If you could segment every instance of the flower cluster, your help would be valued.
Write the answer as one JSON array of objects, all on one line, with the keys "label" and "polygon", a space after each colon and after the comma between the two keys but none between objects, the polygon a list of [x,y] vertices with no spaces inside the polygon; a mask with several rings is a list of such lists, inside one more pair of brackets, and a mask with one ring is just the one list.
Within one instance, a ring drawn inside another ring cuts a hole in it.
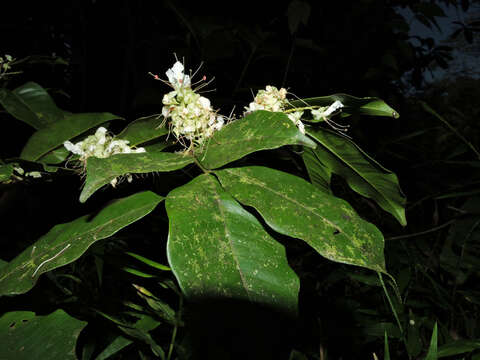
[{"label": "flower cluster", "polygon": [[166,120],[170,118],[170,127],[171,131],[179,141],[189,140],[191,145],[202,145],[216,130],[220,130],[223,127],[225,120],[223,116],[217,114],[211,107],[210,100],[198,94],[191,87],[191,80],[190,76],[184,74],[184,67],[182,63],[177,61],[172,68],[166,72],[168,83],[174,90],[163,96],[162,104],[163,102],[162,114]]},{"label": "flower cluster", "polygon": [[[273,86],[266,86],[266,90],[259,90],[253,102],[250,103],[248,107],[245,108],[247,113],[252,112],[258,110],[265,110],[275,112],[284,112],[288,101],[286,97],[287,92],[285,88],[281,88],[280,90]],[[288,118],[296,125],[303,134],[305,134],[304,124],[302,123],[301,118],[303,114],[303,111],[296,111],[291,113],[287,113]]]},{"label": "flower cluster", "polygon": [[128,145],[129,141],[127,140],[116,140],[107,134],[107,129],[103,127],[99,127],[96,131],[94,135],[89,136],[85,139],[75,144],[69,141],[64,141],[64,147],[69,151],[80,156],[80,160],[85,161],[88,157],[93,156],[99,158],[106,158],[116,154],[137,153],[145,152],[144,148],[139,148],[133,149]]},{"label": "flower cluster", "polygon": [[4,77],[7,77],[9,75],[16,74],[19,72],[10,72],[12,65],[16,59],[14,59],[11,55],[5,54],[4,57],[0,56],[0,79]]}]

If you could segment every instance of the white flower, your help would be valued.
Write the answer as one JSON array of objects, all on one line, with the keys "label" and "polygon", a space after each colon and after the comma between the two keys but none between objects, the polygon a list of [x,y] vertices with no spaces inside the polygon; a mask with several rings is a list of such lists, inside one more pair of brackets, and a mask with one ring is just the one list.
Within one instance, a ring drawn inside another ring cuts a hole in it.
[{"label": "white flower", "polygon": [[190,86],[190,78],[189,76],[184,74],[184,67],[182,63],[178,61],[177,61],[172,68],[167,71],[166,74],[169,81],[171,85],[175,88],[186,87]]},{"label": "white flower", "polygon": [[41,178],[42,176],[40,172],[36,171],[31,171],[33,172],[28,172],[24,174],[27,176],[29,176],[35,178]]},{"label": "white flower", "polygon": [[316,110],[312,110],[311,113],[315,120],[323,120],[330,117],[333,114],[338,110],[344,107],[344,105],[339,101],[337,100],[327,108],[326,107],[322,107]]},{"label": "white flower", "polygon": [[336,100],[333,104],[332,103],[324,113],[324,116],[328,117],[329,116],[333,113],[339,109],[343,108],[344,106],[340,101]]},{"label": "white flower", "polygon": [[84,153],[84,151],[80,148],[81,143],[73,144],[73,143],[69,141],[65,141],[64,143],[64,147],[69,151],[75,154],[79,155],[83,155]]},{"label": "white flower", "polygon": [[303,114],[303,111],[298,111],[291,113],[287,114],[288,118],[298,127],[300,132],[303,134],[305,134],[304,124],[302,123],[301,118]]},{"label": "white flower", "polygon": [[204,109],[209,110],[211,109],[210,100],[206,98],[201,96],[198,101],[199,103]]}]

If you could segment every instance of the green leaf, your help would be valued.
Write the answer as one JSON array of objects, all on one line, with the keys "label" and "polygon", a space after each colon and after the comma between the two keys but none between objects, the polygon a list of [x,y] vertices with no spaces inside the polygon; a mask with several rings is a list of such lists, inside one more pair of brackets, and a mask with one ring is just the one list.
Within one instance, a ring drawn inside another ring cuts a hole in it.
[{"label": "green leaf", "polygon": [[315,147],[314,142],[300,132],[294,124],[288,118],[285,114],[265,111],[261,110],[252,113],[241,119],[232,122],[215,133],[208,141],[203,152],[197,156],[200,163],[208,169],[214,169],[239,159],[248,154],[258,151],[268,149],[274,149],[286,145],[303,145],[311,147]]},{"label": "green leaf", "polygon": [[302,156],[304,161],[305,166],[309,175],[311,182],[320,190],[328,194],[332,194],[330,186],[331,176],[332,175],[331,170],[322,163],[315,154],[315,150],[305,148]]},{"label": "green leaf", "polygon": [[34,359],[64,360],[71,359],[77,359],[75,352],[75,348],[77,339],[81,330],[86,326],[87,322],[78,320],[70,316],[62,310],[58,310],[46,316],[36,316],[34,312],[24,311],[7,312],[0,319],[0,337],[1,341],[0,358],[5,359],[29,360]]},{"label": "green leaf", "polygon": [[314,151],[319,160],[334,173],[343,177],[351,188],[358,193],[363,196],[373,199],[381,208],[390,213],[404,226],[406,225],[405,210],[405,206],[406,200],[400,188],[396,175],[383,167],[359,148],[354,142],[332,131],[325,129],[308,129],[307,132],[311,136],[320,144]]},{"label": "green leaf", "polygon": [[478,339],[476,340],[459,340],[448,343],[443,345],[439,347],[437,352],[438,358],[462,354],[468,352],[474,351],[475,350],[480,349],[480,340]]},{"label": "green leaf", "polygon": [[168,153],[164,152],[150,153],[146,152],[144,153],[119,154],[106,158],[89,157],[87,160],[87,175],[85,185],[80,196],[80,202],[85,202],[93,193],[106,184],[118,177],[127,174],[145,173],[154,172],[164,172],[173,171],[184,167],[194,161],[193,157],[178,153]]},{"label": "green leaf", "polygon": [[438,359],[437,342],[437,323],[435,323],[434,328],[432,334],[429,350],[425,358],[425,360],[436,360]]},{"label": "green leaf", "polygon": [[115,354],[119,352],[129,345],[133,343],[133,340],[129,339],[126,338],[122,336],[117,336],[96,358],[95,356],[95,360],[104,360],[109,358]]},{"label": "green leaf", "polygon": [[164,135],[168,134],[168,128],[164,127],[159,127],[162,123],[163,117],[159,115],[152,115],[154,116],[143,117],[136,120],[129,124],[116,138],[119,139],[128,140],[130,146],[136,146],[151,140],[155,139]]},{"label": "green leaf", "polygon": [[223,297],[254,302],[272,306],[292,313],[296,313],[299,281],[296,275],[288,265],[284,247],[269,236],[255,217],[244,209],[224,190],[213,176],[204,174],[199,176],[187,184],[170,192],[166,200],[166,207],[169,219],[169,236],[167,246],[167,252],[170,265],[185,295],[189,298],[206,298]]},{"label": "green leaf", "polygon": [[309,98],[290,101],[290,108],[301,108],[307,106],[323,106],[321,107],[329,106],[333,103],[338,100],[343,104],[342,113],[343,116],[355,114],[383,116],[399,118],[399,114],[382,100],[375,97],[368,97],[360,98],[344,94],[335,94],[329,96]]},{"label": "green leaf", "polygon": [[388,341],[387,332],[385,329],[384,336],[384,360],[390,360],[390,353]]},{"label": "green leaf", "polygon": [[150,191],[135,194],[125,198],[113,201],[94,216],[88,215],[79,218],[68,223],[56,225],[33,245],[29,247],[6,266],[0,269],[0,295],[11,295],[25,293],[34,286],[40,274],[47,272],[76,260],[95,242],[109,237],[130,224],[138,220],[151,212],[163,198]]},{"label": "green leaf", "polygon": [[5,89],[0,89],[0,103],[5,109],[9,113],[16,118],[28,124],[36,129],[44,128],[50,124],[63,120],[64,114],[62,110],[57,107],[48,93],[39,85],[33,82],[29,82],[24,85],[19,87],[13,91]]},{"label": "green leaf", "polygon": [[279,233],[304,240],[324,257],[333,261],[360,266],[385,273],[384,254],[384,241],[381,232],[373,225],[361,219],[346,201],[329,195],[319,190],[315,186],[296,176],[272,169],[258,166],[223,169],[215,172],[224,188],[242,204],[254,207],[265,220],[267,224]]},{"label": "green leaf", "polygon": [[149,259],[137,254],[131,252],[127,252],[125,253],[144,263],[159,270],[164,271],[170,271],[171,269],[169,267]]},{"label": "green leaf", "polygon": [[79,113],[77,114],[67,114],[63,121],[54,123],[37,131],[32,135],[23,149],[20,157],[26,160],[36,161],[49,152],[55,149],[61,145],[66,141],[80,135],[90,129],[112,120],[122,118],[110,113]]},{"label": "green leaf", "polygon": [[39,162],[47,164],[58,164],[66,160],[66,159],[70,154],[70,153],[63,145],[49,152],[40,158],[38,161]]},{"label": "green leaf", "polygon": [[3,164],[1,165],[0,166],[0,183],[3,182],[8,181],[13,173],[14,169],[14,166],[11,164]]}]

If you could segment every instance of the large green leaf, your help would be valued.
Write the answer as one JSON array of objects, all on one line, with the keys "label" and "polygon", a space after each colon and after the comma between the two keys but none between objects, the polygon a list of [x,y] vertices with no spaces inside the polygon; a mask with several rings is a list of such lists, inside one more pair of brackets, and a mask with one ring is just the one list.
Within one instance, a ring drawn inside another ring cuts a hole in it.
[{"label": "large green leaf", "polygon": [[290,108],[300,108],[308,106],[328,106],[338,100],[343,103],[342,114],[343,116],[355,114],[383,116],[399,118],[399,114],[382,100],[375,97],[368,97],[360,98],[344,94],[336,94],[328,96],[309,98],[290,101]]},{"label": "large green leaf", "polygon": [[11,295],[25,293],[34,286],[40,274],[47,272],[76,260],[95,242],[113,235],[121,229],[138,220],[152,211],[163,198],[150,191],[135,194],[112,202],[92,217],[88,215],[81,217],[68,223],[56,225],[33,245],[28,248],[5,266],[0,269],[0,295]]},{"label": "large green leaf", "polygon": [[284,145],[293,144],[315,147],[315,143],[299,131],[292,121],[283,113],[275,113],[261,110],[254,112],[241,119],[234,121],[215,133],[205,146],[204,151],[197,156],[201,164],[208,169],[218,168],[251,153],[262,150],[278,148]]},{"label": "large green leaf", "polygon": [[46,154],[63,144],[67,140],[69,140],[81,134],[90,129],[112,120],[117,119],[122,119],[121,117],[108,113],[79,113],[77,114],[67,114],[63,121],[54,123],[37,131],[32,135],[23,149],[20,157],[26,160],[36,161]]},{"label": "large green leaf", "polygon": [[257,166],[238,168],[229,168],[215,172],[224,188],[242,204],[254,207],[271,227],[278,232],[286,235],[304,240],[319,253],[328,259],[338,262],[356,265],[378,271],[385,272],[384,256],[383,252],[384,242],[381,232],[372,224],[361,219],[346,201],[332,196],[325,193],[303,179],[293,175],[269,168]]},{"label": "large green leaf", "polygon": [[165,202],[170,225],[167,252],[170,265],[184,293],[190,298],[223,297],[244,300],[265,304],[291,312],[296,312],[299,283],[297,276],[288,265],[284,247],[269,236],[255,217],[244,209],[227,193],[222,188],[216,179],[211,175],[200,175],[189,183],[170,192]]},{"label": "large green leaf", "polygon": [[321,190],[328,194],[332,194],[330,187],[331,176],[332,174],[330,169],[321,163],[321,161],[317,158],[315,154],[315,150],[311,149],[305,148],[302,156],[304,161],[305,166],[309,175],[311,182]]},{"label": "large green leaf", "polygon": [[29,82],[12,91],[5,89],[0,89],[0,103],[11,115],[37,129],[41,129],[55,122],[63,120],[64,114],[62,110],[57,107],[48,93],[39,85],[33,82]]},{"label": "large green leaf", "polygon": [[128,140],[130,146],[136,146],[151,140],[155,139],[164,135],[168,134],[169,130],[164,126],[160,127],[164,117],[157,115],[152,116],[144,117],[137,119],[128,125],[116,138],[119,139]]},{"label": "large green leaf", "polygon": [[119,154],[106,158],[101,158],[91,157],[87,159],[87,175],[85,185],[80,196],[80,202],[85,202],[93,193],[104,185],[110,183],[113,179],[126,174],[174,171],[194,162],[194,157],[179,153],[168,153],[160,152],[152,153],[144,152],[146,153]]},{"label": "large green leaf", "polygon": [[42,359],[57,360],[77,359],[75,352],[75,348],[78,336],[87,323],[76,319],[70,316],[62,310],[58,310],[46,316],[36,316],[34,312],[22,311],[9,312],[0,317],[0,359],[14,359],[21,360]]},{"label": "large green leaf", "polygon": [[308,133],[320,144],[314,151],[319,160],[334,173],[343,177],[351,188],[361,195],[375,200],[381,208],[390,213],[404,226],[406,225],[405,210],[405,206],[406,200],[400,188],[397,176],[370,157],[353,142],[347,138],[327,129],[307,129]]}]

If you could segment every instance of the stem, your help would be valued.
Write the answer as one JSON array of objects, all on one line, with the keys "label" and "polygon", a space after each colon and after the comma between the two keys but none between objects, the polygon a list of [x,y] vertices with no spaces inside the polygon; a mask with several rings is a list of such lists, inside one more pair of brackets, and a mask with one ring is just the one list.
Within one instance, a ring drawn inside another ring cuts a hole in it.
[{"label": "stem", "polygon": [[183,297],[180,293],[179,308],[179,310],[176,316],[176,320],[172,335],[166,360],[170,360],[172,355],[175,342],[178,328],[178,324],[181,320],[182,311],[183,307]]},{"label": "stem", "polygon": [[284,77],[282,83],[282,87],[285,87],[285,85],[287,78],[289,70],[295,47],[296,36],[296,32],[295,31],[292,42],[289,55],[287,61]]},{"label": "stem", "polygon": [[199,162],[195,156],[193,156],[194,161],[197,166],[206,174],[210,174],[211,171],[203,167],[200,162]]},{"label": "stem", "polygon": [[289,113],[298,111],[309,110],[317,109],[321,107],[322,106],[311,105],[313,106],[297,107],[283,111],[285,113]]},{"label": "stem", "polygon": [[399,318],[392,301],[389,294],[387,290],[381,274],[382,273],[378,272],[377,273],[379,277],[379,280],[382,286],[384,292],[392,311],[398,326],[402,335],[402,339],[405,344],[406,347],[406,341],[404,332]]},{"label": "stem", "polygon": [[480,153],[463,135],[445,119],[428,106],[428,104],[422,101],[420,101],[420,103],[424,109],[426,111],[432,114],[433,115],[447,126],[453,133],[471,149],[477,156],[480,160]]},{"label": "stem", "polygon": [[433,232],[437,231],[443,228],[448,226],[454,222],[456,221],[456,219],[452,219],[443,224],[425,231],[414,233],[412,234],[397,236],[384,239],[388,241],[393,240],[399,240],[414,237],[419,236]]}]

